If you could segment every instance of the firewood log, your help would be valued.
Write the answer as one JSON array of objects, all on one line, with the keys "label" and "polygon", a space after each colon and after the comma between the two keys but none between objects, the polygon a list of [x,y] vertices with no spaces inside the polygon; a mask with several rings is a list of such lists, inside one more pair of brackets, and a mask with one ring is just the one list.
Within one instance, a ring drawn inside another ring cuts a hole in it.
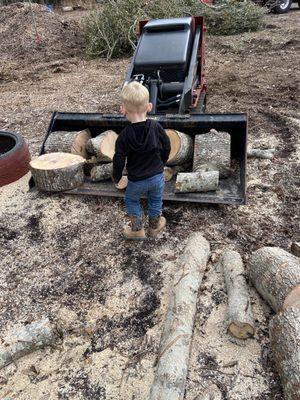
[{"label": "firewood log", "polygon": [[51,153],[40,156],[30,162],[31,172],[37,188],[42,191],[55,192],[69,190],[80,186],[84,180],[84,175],[83,166],[85,162],[84,158],[78,155],[56,152],[58,153]]},{"label": "firewood log", "polygon": [[283,387],[284,395],[286,400],[300,400],[300,301],[297,305],[288,307],[274,317],[273,318],[270,323],[270,340],[273,359]]},{"label": "firewood log", "polygon": [[296,242],[296,241],[292,243],[291,246],[291,253],[298,257],[300,257],[300,242]]},{"label": "firewood log", "polygon": [[177,173],[187,171],[191,165],[191,163],[185,163],[185,164],[169,167],[168,166],[164,167],[164,177],[166,182],[170,181]]},{"label": "firewood log", "polygon": [[170,140],[171,148],[169,158],[167,164],[169,166],[180,165],[186,163],[192,159],[193,153],[193,142],[192,138],[188,135],[184,133],[174,130],[170,129],[166,129],[166,132]]},{"label": "firewood log", "polygon": [[250,277],[257,290],[262,296],[276,312],[280,311],[283,307],[285,301],[290,293],[296,286],[300,284],[300,259],[297,257],[277,247],[263,247],[253,253],[250,259]]},{"label": "firewood log", "polygon": [[228,296],[228,331],[234,336],[240,339],[246,339],[254,335],[254,324],[251,305],[245,278],[245,272],[240,254],[235,251],[229,251],[225,251],[221,259]]},{"label": "firewood log", "polygon": [[15,330],[5,338],[4,343],[0,348],[0,369],[13,362],[25,355],[36,350],[51,344],[55,340],[56,336],[55,332],[48,319],[42,319],[44,320],[37,321]]},{"label": "firewood log", "polygon": [[111,130],[107,130],[94,138],[88,140],[86,147],[88,152],[97,156],[99,162],[111,162],[113,158],[115,151],[115,144],[118,136],[115,132]]},{"label": "firewood log", "polygon": [[91,177],[92,181],[101,181],[109,179],[111,179],[113,168],[113,163],[106,163],[108,164],[104,164],[98,165],[93,167],[91,171]]},{"label": "firewood log", "polygon": [[217,190],[219,182],[219,171],[198,171],[200,172],[184,173],[178,173],[175,188],[175,192],[179,193],[194,192],[204,192],[213,191]]},{"label": "firewood log", "polygon": [[264,247],[253,253],[250,259],[250,276],[256,288],[261,295],[278,314],[270,321],[270,339],[274,362],[280,377],[286,400],[299,400],[300,386],[300,259],[293,255],[279,248],[274,247]]},{"label": "firewood log", "polygon": [[230,167],[231,162],[230,157],[231,154],[230,149],[230,135],[226,132],[219,132],[215,130],[211,130],[211,131],[205,134],[200,134],[195,137],[194,149],[193,170],[194,172],[201,171],[219,171],[220,178],[228,177],[231,171]]},{"label": "firewood log", "polygon": [[45,143],[44,148],[45,153],[62,152],[74,154],[82,156],[84,158],[88,158],[86,147],[87,142],[91,137],[90,131],[87,128],[86,130],[73,132],[59,131],[52,132],[48,137]]},{"label": "firewood log", "polygon": [[170,297],[166,319],[164,325],[157,362],[154,381],[150,393],[150,400],[182,400],[184,397],[186,379],[188,370],[190,347],[193,333],[194,321],[196,310],[196,305],[198,293],[206,267],[210,251],[209,243],[204,239],[198,231],[189,236],[186,246],[179,262],[179,268],[175,275],[172,291]]}]

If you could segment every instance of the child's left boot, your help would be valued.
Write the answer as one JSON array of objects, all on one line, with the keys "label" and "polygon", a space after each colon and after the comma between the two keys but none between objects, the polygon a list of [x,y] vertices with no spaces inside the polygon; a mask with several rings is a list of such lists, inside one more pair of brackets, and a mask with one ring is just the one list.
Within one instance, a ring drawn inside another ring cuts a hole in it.
[{"label": "child's left boot", "polygon": [[129,215],[130,221],[130,225],[125,227],[124,226],[123,234],[124,238],[128,240],[145,240],[146,238],[145,231],[143,225],[143,221],[142,217],[130,216]]}]

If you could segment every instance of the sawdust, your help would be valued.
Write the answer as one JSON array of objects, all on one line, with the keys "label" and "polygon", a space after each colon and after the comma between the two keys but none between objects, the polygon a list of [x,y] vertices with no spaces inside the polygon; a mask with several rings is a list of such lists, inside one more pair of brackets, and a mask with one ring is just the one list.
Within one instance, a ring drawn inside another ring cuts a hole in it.
[{"label": "sawdust", "polygon": [[[211,243],[212,255],[199,295],[186,398],[191,400],[213,381],[228,400],[281,400],[282,394],[278,378],[273,369],[268,337],[268,321],[272,313],[250,285],[251,299],[257,330],[254,338],[241,343],[227,335],[224,321],[227,301],[222,274],[218,265],[218,259],[223,249],[228,247],[240,251],[246,264],[250,253],[262,245],[276,245],[288,250],[292,240],[296,240],[299,233],[299,118],[297,114],[296,47],[298,12],[292,12],[286,16],[267,16],[267,28],[260,32],[227,38],[207,38],[207,75],[209,87],[208,112],[249,112],[249,143],[256,147],[276,147],[274,160],[248,160],[248,205],[239,207],[165,204],[164,212],[168,222],[167,232],[159,240],[138,244],[125,243],[120,236],[124,218],[122,201],[59,195],[50,196],[27,192],[28,176],[13,184],[0,189],[0,299],[2,307],[0,331],[3,336],[9,328],[48,316],[62,330],[62,338],[54,348],[48,348],[29,355],[0,371],[0,397],[26,400],[73,399],[146,400],[149,393],[169,291],[177,261],[189,232],[200,230]],[[28,140],[32,154],[37,154],[49,122],[52,110],[88,112],[118,112],[118,93],[129,59],[107,62],[100,60],[89,62],[75,57],[54,63],[33,63],[22,70],[15,70],[7,63],[8,72],[0,82],[2,92],[0,100],[0,129],[21,131]]]}]

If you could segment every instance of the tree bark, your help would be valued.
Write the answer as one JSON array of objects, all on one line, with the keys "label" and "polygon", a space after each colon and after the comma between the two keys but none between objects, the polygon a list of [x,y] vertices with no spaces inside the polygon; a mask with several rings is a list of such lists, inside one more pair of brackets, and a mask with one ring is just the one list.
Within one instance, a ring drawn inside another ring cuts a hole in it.
[{"label": "tree bark", "polygon": [[56,192],[68,190],[78,187],[84,182],[84,175],[83,166],[85,161],[83,157],[67,153],[58,153],[43,154],[30,162],[31,171],[37,188],[42,191],[52,192]]},{"label": "tree bark", "polygon": [[201,192],[216,191],[218,187],[219,181],[219,171],[208,171],[204,172],[198,171],[200,172],[184,173],[178,173],[175,188],[175,192],[179,193],[194,192]]},{"label": "tree bark", "polygon": [[115,132],[111,130],[107,130],[94,138],[88,140],[86,147],[89,153],[96,155],[100,163],[101,162],[111,162],[113,158],[115,151],[115,144],[118,136]]},{"label": "tree bark", "polygon": [[45,143],[44,147],[45,153],[62,152],[74,154],[82,156],[83,158],[87,158],[88,156],[86,149],[87,142],[91,137],[90,131],[87,128],[86,130],[75,132],[58,131],[50,133]]},{"label": "tree bark", "polygon": [[150,400],[182,400],[184,396],[186,379],[188,370],[190,347],[192,338],[196,308],[197,297],[198,293],[206,267],[210,251],[209,243],[203,238],[199,232],[191,234],[188,239],[187,244],[179,262],[179,268],[175,275],[166,318],[162,335],[153,385],[152,384],[150,395]]},{"label": "tree bark", "polygon": [[209,133],[197,135],[195,136],[194,150],[193,171],[219,171],[220,176],[221,178],[228,177],[231,171],[231,161],[230,157],[231,153],[230,146],[230,135],[226,132],[219,132],[215,130],[211,130]]},{"label": "tree bark", "polygon": [[5,340],[4,345],[0,347],[0,369],[6,366],[25,355],[38,349],[46,346],[50,344],[54,341],[56,336],[52,327],[48,319],[45,319],[32,323],[12,332]]},{"label": "tree bark", "polygon": [[254,335],[254,324],[251,305],[245,278],[245,272],[240,254],[235,251],[229,251],[225,251],[221,259],[228,296],[228,331],[234,336],[240,339],[246,339]]},{"label": "tree bark", "polygon": [[300,396],[300,305],[296,306],[292,306],[284,309],[282,313],[278,313],[270,322],[270,341],[275,365],[280,377],[283,388],[284,394],[286,400],[299,400]]},{"label": "tree bark", "polygon": [[253,253],[250,259],[250,277],[257,290],[273,309],[273,310],[277,312],[281,310],[288,295],[296,286],[300,284],[300,259],[297,257],[277,247],[263,247]]},{"label": "tree bark", "polygon": [[91,171],[91,177],[92,181],[101,181],[109,179],[111,179],[113,168],[113,164],[111,163],[106,163],[108,164],[103,164],[96,166],[93,167]]},{"label": "tree bark", "polygon": [[170,140],[171,146],[171,150],[167,164],[169,166],[179,165],[184,164],[191,160],[193,156],[193,142],[192,138],[188,135],[184,133],[174,130],[170,129],[166,129],[166,132]]}]

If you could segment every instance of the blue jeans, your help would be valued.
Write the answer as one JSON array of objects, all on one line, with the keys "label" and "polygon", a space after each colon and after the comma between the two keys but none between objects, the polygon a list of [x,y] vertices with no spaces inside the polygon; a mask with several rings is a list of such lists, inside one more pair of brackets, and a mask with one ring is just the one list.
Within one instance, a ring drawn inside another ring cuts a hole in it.
[{"label": "blue jeans", "polygon": [[164,178],[164,174],[160,173],[144,180],[134,182],[129,180],[128,183],[125,195],[125,202],[126,210],[127,214],[138,217],[142,217],[143,214],[141,209],[140,200],[142,196],[146,196],[148,201],[148,214],[149,218],[153,218],[159,216],[162,211],[162,199],[164,188],[165,183]]}]

